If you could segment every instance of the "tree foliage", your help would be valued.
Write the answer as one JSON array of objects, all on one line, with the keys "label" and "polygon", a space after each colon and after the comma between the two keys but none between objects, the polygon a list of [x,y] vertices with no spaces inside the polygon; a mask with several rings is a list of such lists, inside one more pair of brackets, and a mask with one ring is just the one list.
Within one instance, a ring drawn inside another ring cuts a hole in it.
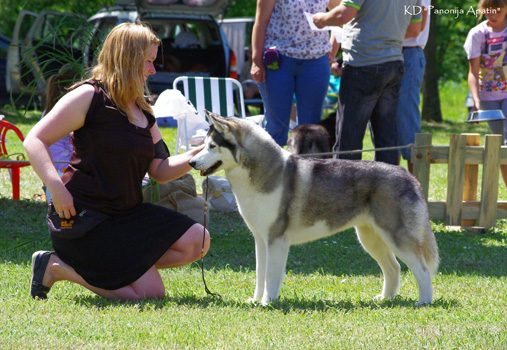
[{"label": "tree foliage", "polygon": [[[437,44],[436,61],[438,74],[441,81],[465,81],[468,70],[468,61],[463,46],[468,33],[474,26],[478,24],[478,18],[475,14],[478,1],[466,0],[446,0],[445,2],[440,0],[436,5],[434,18],[436,23],[432,24],[436,29],[436,38]],[[459,11],[459,13],[454,13],[450,10]],[[446,9],[448,13],[445,13]]]},{"label": "tree foliage", "polygon": [[441,121],[443,117],[441,111],[439,93],[439,83],[446,81],[453,81],[460,82],[466,80],[468,69],[468,61],[463,46],[467,35],[470,29],[477,24],[476,10],[477,2],[469,0],[464,1],[460,0],[432,0],[430,35],[425,50],[426,62],[426,70],[423,85],[423,99],[422,118],[428,120]]},{"label": "tree foliage", "polygon": [[254,17],[256,9],[256,0],[233,0],[224,17]]},{"label": "tree foliage", "polygon": [[0,33],[6,37],[11,38],[17,18],[17,14],[22,10],[28,10],[36,13],[45,10],[50,10],[82,14],[86,16],[90,16],[97,12],[101,7],[114,4],[116,0],[96,0],[92,1],[74,0],[40,0],[34,1],[27,0],[23,1],[15,0],[0,0]]},{"label": "tree foliage", "polygon": [[[465,80],[468,65],[466,56],[463,50],[463,44],[468,32],[477,22],[477,18],[473,14],[468,13],[471,7],[476,8],[477,0],[457,0],[437,1],[433,0],[434,11],[442,11],[435,15],[435,23],[431,24],[436,27],[436,54],[435,61],[431,64],[437,64],[437,70],[440,81],[454,80]],[[97,0],[93,1],[71,0],[39,0],[35,1],[1,0],[0,11],[0,33],[10,38],[13,30],[18,13],[23,9],[35,12],[43,10],[52,10],[77,13],[89,16],[97,12],[101,7],[114,4],[116,0]],[[254,17],[256,8],[256,0],[233,0],[225,15],[227,17]],[[462,10],[466,13],[456,15],[450,10]]]},{"label": "tree foliage", "polygon": [[[432,0],[432,17],[431,28],[433,32],[433,38],[428,42],[428,46],[425,51],[427,59],[427,70],[423,90],[423,105],[423,118],[428,119],[441,120],[440,103],[438,96],[438,84],[445,81],[454,81],[461,82],[466,80],[468,69],[468,63],[466,55],[463,49],[463,44],[470,29],[478,23],[478,17],[476,16],[477,0]],[[16,0],[0,0],[0,33],[10,38],[13,31],[18,13],[23,9],[35,12],[43,10],[52,10],[77,13],[89,16],[97,12],[101,7],[114,4],[116,0],[97,0],[93,1],[73,0],[40,0],[34,1],[26,0],[22,1]],[[255,16],[257,0],[233,0],[224,17],[251,17]]]}]

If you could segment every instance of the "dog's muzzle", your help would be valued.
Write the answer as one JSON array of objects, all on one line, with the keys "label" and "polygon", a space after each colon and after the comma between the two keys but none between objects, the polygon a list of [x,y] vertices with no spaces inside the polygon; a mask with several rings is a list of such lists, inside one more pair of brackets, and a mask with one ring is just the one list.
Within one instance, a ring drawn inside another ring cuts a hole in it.
[{"label": "dog's muzzle", "polygon": [[222,165],[222,161],[218,161],[215,163],[210,167],[206,169],[197,169],[196,166],[197,165],[195,161],[190,161],[189,164],[192,167],[197,170],[200,170],[200,175],[203,176],[207,176],[212,174]]}]

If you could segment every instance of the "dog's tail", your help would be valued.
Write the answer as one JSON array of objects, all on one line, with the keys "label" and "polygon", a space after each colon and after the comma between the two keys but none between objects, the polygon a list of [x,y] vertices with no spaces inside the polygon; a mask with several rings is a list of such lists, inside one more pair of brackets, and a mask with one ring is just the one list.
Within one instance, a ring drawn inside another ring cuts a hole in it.
[{"label": "dog's tail", "polygon": [[440,260],[439,256],[439,252],[435,236],[431,228],[429,223],[428,223],[424,237],[423,246],[423,253],[428,267],[431,274],[434,275],[437,273]]}]

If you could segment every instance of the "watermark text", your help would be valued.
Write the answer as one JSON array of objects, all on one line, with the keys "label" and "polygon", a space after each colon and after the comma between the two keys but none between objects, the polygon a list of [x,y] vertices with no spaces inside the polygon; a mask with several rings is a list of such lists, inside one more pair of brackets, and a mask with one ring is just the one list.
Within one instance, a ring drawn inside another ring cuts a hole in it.
[{"label": "watermark text", "polygon": [[[482,10],[481,9],[477,9],[471,6],[467,9],[457,7],[448,9],[436,8],[431,4],[427,9],[429,13],[433,13],[437,15],[452,15],[457,18],[463,15],[468,16],[473,16],[478,17],[481,15],[494,14],[500,11],[500,8],[494,9],[491,8]],[[418,15],[422,13],[424,8],[422,6],[412,5],[405,5],[404,10],[405,15],[409,15],[411,16]]]}]

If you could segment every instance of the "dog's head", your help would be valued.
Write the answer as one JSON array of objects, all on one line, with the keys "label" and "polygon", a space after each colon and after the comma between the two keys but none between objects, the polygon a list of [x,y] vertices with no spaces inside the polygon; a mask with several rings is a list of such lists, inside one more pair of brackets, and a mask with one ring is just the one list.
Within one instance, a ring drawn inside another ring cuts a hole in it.
[{"label": "dog's head", "polygon": [[242,135],[248,133],[240,130],[248,127],[243,120],[233,117],[225,118],[209,111],[205,110],[206,115],[211,124],[211,126],[204,142],[205,146],[203,150],[193,157],[189,163],[194,168],[201,171],[201,176],[207,176],[221,170],[228,170],[233,168],[239,164],[240,160],[239,149],[242,145]]}]

